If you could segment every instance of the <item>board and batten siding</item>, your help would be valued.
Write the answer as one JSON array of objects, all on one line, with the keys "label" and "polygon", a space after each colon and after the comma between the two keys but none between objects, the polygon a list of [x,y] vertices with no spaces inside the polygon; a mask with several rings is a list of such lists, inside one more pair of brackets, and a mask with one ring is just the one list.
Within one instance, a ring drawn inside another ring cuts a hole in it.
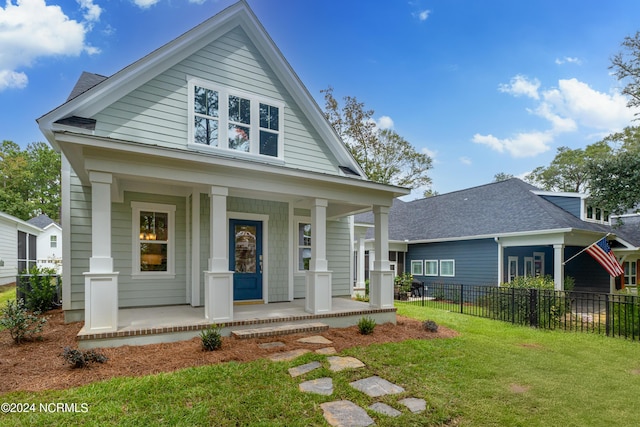
[{"label": "board and batten siding", "polygon": [[471,285],[497,285],[498,279],[498,250],[497,243],[492,239],[472,240],[409,245],[406,260],[406,271],[411,272],[411,261],[419,260],[423,262],[423,268],[425,260],[455,260],[455,277],[431,276],[414,276],[415,280],[428,283],[445,283]]},{"label": "board and batten siding", "polygon": [[[186,300],[187,261],[186,256],[186,198],[155,194],[124,192],[124,203],[112,203],[112,256],[114,260],[114,270],[119,272],[118,281],[118,290],[119,308],[131,307],[185,304]],[[175,276],[170,278],[164,278],[156,276],[150,279],[132,276],[133,267],[132,263],[133,253],[132,209],[131,205],[133,201],[138,202],[155,203],[175,206],[175,228],[174,233],[175,243]]]},{"label": "board and batten siding", "polygon": [[301,169],[327,173],[339,174],[338,164],[335,158],[256,48],[241,28],[237,27],[198,52],[162,73],[122,98],[94,116],[97,121],[95,135],[172,148],[187,149],[189,119],[188,112],[188,91],[187,76],[209,81],[221,86],[237,89],[285,103],[283,130],[284,134],[284,159],[287,166]]}]

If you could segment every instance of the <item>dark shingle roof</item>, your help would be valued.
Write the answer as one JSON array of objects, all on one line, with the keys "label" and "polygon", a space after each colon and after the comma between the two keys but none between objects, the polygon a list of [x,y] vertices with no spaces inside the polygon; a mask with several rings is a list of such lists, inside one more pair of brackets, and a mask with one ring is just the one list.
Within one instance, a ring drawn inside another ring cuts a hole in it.
[{"label": "dark shingle roof", "polygon": [[108,77],[100,75],[83,71],[67,99],[67,102],[71,100],[95,86],[108,78]]},{"label": "dark shingle roof", "polygon": [[[603,232],[610,231],[610,227],[585,222],[554,204],[533,193],[537,188],[518,179],[512,179],[409,202],[395,201],[391,209],[389,221],[390,227],[389,236],[390,240],[427,240],[457,238],[512,233],[570,228]],[[356,216],[356,222],[373,223],[373,213],[367,213]]]},{"label": "dark shingle roof", "polygon": [[39,216],[28,220],[27,222],[30,224],[43,229],[49,225],[52,224],[56,224],[59,228],[59,224],[58,224],[45,214],[40,214]]}]

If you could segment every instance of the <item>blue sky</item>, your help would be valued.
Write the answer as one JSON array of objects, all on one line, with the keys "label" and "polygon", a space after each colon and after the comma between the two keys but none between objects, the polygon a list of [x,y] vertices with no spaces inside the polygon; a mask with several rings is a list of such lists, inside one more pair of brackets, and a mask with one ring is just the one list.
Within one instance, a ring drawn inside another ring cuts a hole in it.
[{"label": "blue sky", "polygon": [[[323,107],[322,89],[332,86],[336,97],[354,96],[372,110],[380,127],[392,127],[419,150],[433,156],[433,190],[444,193],[490,182],[498,171],[521,176],[538,166],[549,164],[559,146],[583,147],[633,123],[633,112],[619,93],[622,86],[609,71],[610,57],[619,51],[624,37],[640,30],[640,3],[636,0],[546,0],[526,1],[504,0],[361,0],[247,0],[251,7],[319,105]],[[34,120],[65,101],[82,70],[109,76],[232,4],[232,0],[6,0],[0,11],[0,139],[13,141],[24,147],[31,142],[44,140]]]}]

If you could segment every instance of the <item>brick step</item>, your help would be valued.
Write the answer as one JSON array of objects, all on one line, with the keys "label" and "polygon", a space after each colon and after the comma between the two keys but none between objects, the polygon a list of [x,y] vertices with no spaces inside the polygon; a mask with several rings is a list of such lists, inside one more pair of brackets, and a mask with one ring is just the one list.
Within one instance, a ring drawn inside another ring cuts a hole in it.
[{"label": "brick step", "polygon": [[317,323],[294,324],[278,326],[271,326],[258,328],[246,329],[231,331],[231,336],[239,339],[243,339],[264,337],[299,333],[314,332],[320,332],[330,329],[327,324],[316,322]]}]

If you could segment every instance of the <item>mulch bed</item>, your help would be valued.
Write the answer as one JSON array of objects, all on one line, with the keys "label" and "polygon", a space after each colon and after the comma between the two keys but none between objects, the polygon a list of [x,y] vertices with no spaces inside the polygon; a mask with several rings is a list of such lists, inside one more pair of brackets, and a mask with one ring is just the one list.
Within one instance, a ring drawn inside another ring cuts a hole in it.
[{"label": "mulch bed", "polygon": [[[116,377],[133,377],[177,370],[183,368],[235,361],[244,362],[268,357],[275,352],[288,351],[298,348],[314,349],[331,346],[339,352],[347,348],[378,343],[397,342],[409,339],[424,339],[447,338],[456,336],[457,332],[440,326],[437,333],[424,331],[421,321],[397,316],[397,325],[387,324],[377,325],[372,335],[360,335],[356,326],[345,328],[332,328],[320,334],[333,342],[329,345],[316,345],[297,342],[299,338],[313,334],[296,334],[265,338],[247,339],[223,338],[222,349],[211,352],[203,351],[199,336],[190,340],[172,343],[97,349],[109,359],[105,364],[94,364],[82,369],[71,369],[61,356],[65,347],[77,348],[76,336],[82,326],[82,322],[65,324],[61,309],[47,313],[48,321],[42,334],[42,339],[15,345],[7,331],[0,331],[0,394],[16,391],[38,391],[52,389],[64,389]],[[260,349],[258,343],[281,341],[286,345],[275,349]]]}]

